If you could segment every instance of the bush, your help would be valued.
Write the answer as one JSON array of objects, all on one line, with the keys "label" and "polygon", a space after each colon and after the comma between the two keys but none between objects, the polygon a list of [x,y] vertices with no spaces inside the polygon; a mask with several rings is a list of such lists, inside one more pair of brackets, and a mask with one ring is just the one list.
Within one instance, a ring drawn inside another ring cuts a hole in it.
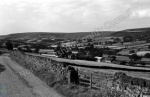
[{"label": "bush", "polygon": [[34,53],[39,53],[39,48],[37,46],[34,51]]},{"label": "bush", "polygon": [[150,49],[150,45],[149,44],[148,49]]},{"label": "bush", "polygon": [[1,50],[0,52],[0,56],[2,54]]},{"label": "bush", "polygon": [[11,41],[8,41],[4,44],[6,45],[6,49],[11,50],[13,50],[13,45]]},{"label": "bush", "polygon": [[132,66],[136,65],[135,64],[133,61],[129,61],[129,65]]},{"label": "bush", "polygon": [[120,65],[126,65],[127,62],[125,61],[121,61]]},{"label": "bush", "polygon": [[132,50],[128,52],[130,53],[128,54],[135,53],[135,52],[136,51]]},{"label": "bush", "polygon": [[133,54],[129,56],[129,60],[130,59],[133,61],[138,61],[142,59],[142,56],[138,56],[137,54]]},{"label": "bush", "polygon": [[145,55],[146,58],[150,58],[150,53],[148,53],[146,54]]}]

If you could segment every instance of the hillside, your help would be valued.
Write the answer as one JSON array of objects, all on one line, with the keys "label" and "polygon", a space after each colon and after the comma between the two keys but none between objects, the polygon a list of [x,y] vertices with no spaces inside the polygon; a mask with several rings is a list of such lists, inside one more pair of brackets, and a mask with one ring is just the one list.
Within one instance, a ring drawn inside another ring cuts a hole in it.
[{"label": "hillside", "polygon": [[118,37],[131,36],[136,37],[134,38],[141,36],[146,37],[144,38],[148,37],[146,38],[150,37],[150,28],[139,28],[135,29],[129,29],[121,31],[119,31],[115,33],[112,34],[112,36]]},{"label": "hillside", "polygon": [[[55,32],[57,33],[53,32],[28,32],[24,33],[18,33],[0,36],[0,39],[8,39],[19,40],[28,41],[32,41],[34,42],[43,40],[50,41],[52,41],[49,39],[54,39],[58,41],[71,40],[75,40],[89,35],[95,32],[79,32],[67,33]],[[140,38],[149,39],[150,37],[150,28],[137,28],[135,29],[128,29],[116,32],[112,31],[105,31],[102,35],[94,36],[96,37],[92,37],[97,40],[101,39],[101,37],[118,37],[131,36],[135,38],[139,38],[140,36]],[[100,31],[99,33],[101,33]]]},{"label": "hillside", "polygon": [[[4,36],[0,39],[6,39],[21,40],[30,40],[35,39],[33,40],[40,39],[53,39],[51,38],[57,39],[72,40],[84,37],[90,35],[91,33],[95,33],[93,32],[78,32],[74,33],[76,32],[72,33],[58,33],[44,32],[28,32],[26,33],[18,33],[7,35],[4,37]],[[107,36],[111,35],[113,32],[105,32],[105,34],[101,36]],[[100,31],[99,33],[101,33]],[[98,37],[97,35],[96,37]]]}]

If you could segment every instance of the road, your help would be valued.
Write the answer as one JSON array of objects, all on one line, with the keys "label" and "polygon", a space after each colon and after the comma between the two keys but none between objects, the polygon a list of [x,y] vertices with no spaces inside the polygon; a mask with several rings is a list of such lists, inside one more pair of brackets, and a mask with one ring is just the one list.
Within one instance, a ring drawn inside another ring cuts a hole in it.
[{"label": "road", "polygon": [[13,61],[5,54],[5,55],[0,56],[0,97],[62,97],[62,95],[58,94],[56,91],[51,88],[50,88],[43,82],[38,78],[35,76],[30,72],[19,65]]}]

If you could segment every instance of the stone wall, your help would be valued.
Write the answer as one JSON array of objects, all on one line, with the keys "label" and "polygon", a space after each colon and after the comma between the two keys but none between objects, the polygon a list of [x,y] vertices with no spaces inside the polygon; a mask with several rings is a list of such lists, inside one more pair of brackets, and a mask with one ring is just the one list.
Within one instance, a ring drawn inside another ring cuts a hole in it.
[{"label": "stone wall", "polygon": [[113,80],[112,80],[113,82],[112,89],[114,89],[118,91],[123,91],[125,93],[130,97],[147,97],[146,95],[149,95],[148,97],[150,97],[150,85],[150,81],[148,80],[143,79],[139,78],[135,78],[130,76],[128,76],[124,73],[120,72],[117,72],[114,76]]},{"label": "stone wall", "polygon": [[57,78],[57,80],[61,80],[61,78],[66,78],[68,77],[68,73],[67,66],[63,63],[57,62],[53,60],[50,58],[43,57],[30,55],[31,54],[25,54],[22,52],[11,52],[11,57],[18,58],[20,60],[25,60],[21,62],[25,62],[23,63],[27,65],[24,66],[28,68],[29,67],[31,71],[32,72],[34,73],[39,71],[40,70],[44,69],[49,70],[49,71],[54,73],[55,74],[55,78]]},{"label": "stone wall", "polygon": [[[54,73],[55,75],[56,80],[60,80],[66,78],[66,80],[70,80],[68,76],[69,72],[68,71],[68,64],[66,64],[59,62],[55,61],[51,58],[41,57],[43,56],[37,56],[30,54],[26,54],[19,52],[11,52],[11,56],[20,60],[24,60],[23,63],[27,65],[24,67],[28,67],[29,66],[31,71],[34,72],[38,72],[38,70],[42,70],[43,68],[43,71],[49,70],[49,71]],[[121,96],[124,97],[145,97],[142,95],[150,95],[150,81],[148,80],[137,78],[135,78],[128,76],[125,74],[121,72],[117,72],[119,73],[116,73],[110,83],[112,84],[109,86],[107,86],[113,90],[122,92],[126,94],[126,96]]]}]

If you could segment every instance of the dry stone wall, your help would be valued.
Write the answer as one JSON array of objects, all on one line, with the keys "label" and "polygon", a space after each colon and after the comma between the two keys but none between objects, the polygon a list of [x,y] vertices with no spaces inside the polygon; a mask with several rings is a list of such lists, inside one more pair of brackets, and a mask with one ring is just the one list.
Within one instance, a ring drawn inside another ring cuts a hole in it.
[{"label": "dry stone wall", "polygon": [[49,70],[49,71],[54,73],[58,81],[59,80],[61,79],[59,78],[67,78],[68,76],[67,77],[68,72],[67,68],[64,63],[57,62],[53,60],[50,58],[43,57],[30,55],[31,54],[25,54],[22,52],[12,52],[11,56],[13,55],[14,57],[20,59],[20,60],[24,60],[23,62],[27,65],[24,67],[29,67],[32,72],[33,72],[44,69]]},{"label": "dry stone wall", "polygon": [[[143,96],[146,95],[150,95],[150,81],[148,80],[138,78],[134,78],[126,75],[126,74],[119,72],[115,74],[113,79],[112,79],[110,83],[111,83],[109,87],[113,90],[118,91],[120,91],[126,94],[126,96],[121,96],[124,97],[150,97],[148,96]],[[44,70],[47,70],[54,73],[57,79],[57,80],[61,80],[61,78],[66,78],[67,81],[69,79],[68,74],[68,66],[66,64],[52,60],[52,58],[48,58],[39,56],[35,56],[30,54],[26,54],[19,52],[11,52],[11,56],[14,56],[14,58],[18,58],[20,60],[25,60],[23,61],[26,65],[27,68],[29,66],[31,71],[33,72],[36,71],[43,69]]]},{"label": "dry stone wall", "polygon": [[[128,77],[125,73],[119,72],[118,72],[114,75],[113,82],[112,89],[114,89],[118,91],[122,91],[128,95],[128,97],[150,97],[150,82],[149,80],[142,79],[140,78],[136,78],[129,76]],[[148,94],[149,96],[147,96]]]}]

